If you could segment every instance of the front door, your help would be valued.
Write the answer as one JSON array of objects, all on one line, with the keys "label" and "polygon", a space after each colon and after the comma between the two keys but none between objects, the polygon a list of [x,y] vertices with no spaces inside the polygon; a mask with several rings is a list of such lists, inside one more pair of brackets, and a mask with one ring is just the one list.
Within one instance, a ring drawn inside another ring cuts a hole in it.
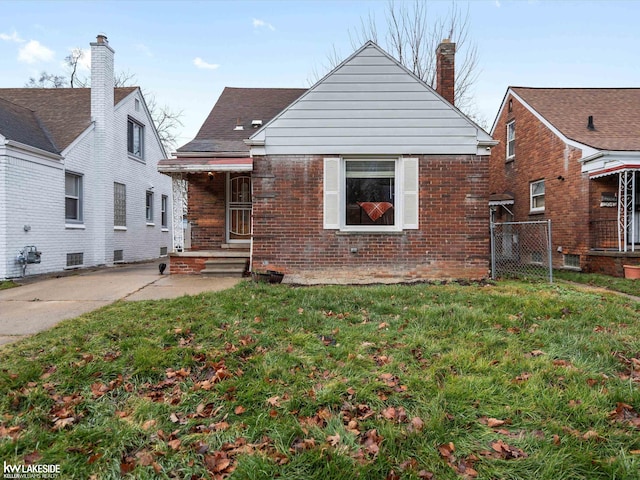
[{"label": "front door", "polygon": [[232,243],[249,243],[251,235],[252,192],[251,179],[250,174],[242,173],[229,173],[227,177],[227,242]]}]

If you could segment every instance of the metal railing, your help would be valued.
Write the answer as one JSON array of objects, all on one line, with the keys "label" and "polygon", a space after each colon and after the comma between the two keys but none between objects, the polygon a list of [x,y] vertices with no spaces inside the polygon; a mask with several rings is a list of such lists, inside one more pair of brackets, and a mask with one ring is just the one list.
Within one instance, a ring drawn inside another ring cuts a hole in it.
[{"label": "metal railing", "polygon": [[597,250],[619,250],[619,240],[618,229],[619,227],[617,219],[599,219],[599,220],[590,220],[590,234],[591,240],[590,248]]}]

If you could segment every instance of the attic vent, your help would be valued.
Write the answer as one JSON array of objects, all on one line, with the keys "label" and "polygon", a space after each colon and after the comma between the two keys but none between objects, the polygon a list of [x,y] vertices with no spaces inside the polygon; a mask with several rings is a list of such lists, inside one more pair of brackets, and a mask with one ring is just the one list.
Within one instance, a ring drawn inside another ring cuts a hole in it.
[{"label": "attic vent", "polygon": [[587,128],[592,131],[595,130],[594,122],[593,120],[593,116],[588,116],[588,123]]},{"label": "attic vent", "polygon": [[252,127],[254,128],[258,128],[263,125],[261,124],[263,123],[262,120],[253,120],[252,123]]},{"label": "attic vent", "polygon": [[234,131],[244,130],[244,128],[242,124],[241,123],[241,119],[239,118],[237,118],[236,126],[234,127]]}]

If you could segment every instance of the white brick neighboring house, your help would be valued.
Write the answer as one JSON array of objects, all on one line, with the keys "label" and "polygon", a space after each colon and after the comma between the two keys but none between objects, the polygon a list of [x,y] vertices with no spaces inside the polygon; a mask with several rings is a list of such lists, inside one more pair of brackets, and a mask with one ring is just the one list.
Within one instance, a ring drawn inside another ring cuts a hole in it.
[{"label": "white brick neighboring house", "polygon": [[92,46],[91,88],[57,89],[0,89],[0,279],[20,277],[23,270],[16,257],[26,246],[35,246],[41,254],[41,263],[27,264],[26,275],[60,271],[65,269],[153,259],[167,254],[171,247],[171,178],[157,172],[157,162],[166,155],[140,89],[136,87],[114,88],[114,52],[102,34]]}]

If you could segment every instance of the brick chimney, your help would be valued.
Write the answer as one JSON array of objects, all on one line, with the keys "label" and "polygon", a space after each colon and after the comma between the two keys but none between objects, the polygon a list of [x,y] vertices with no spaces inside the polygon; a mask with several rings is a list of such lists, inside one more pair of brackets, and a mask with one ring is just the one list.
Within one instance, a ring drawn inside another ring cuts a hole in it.
[{"label": "brick chimney", "polygon": [[453,105],[455,96],[455,50],[456,44],[449,41],[449,39],[444,39],[439,45],[436,50],[436,91],[449,102]]},{"label": "brick chimney", "polygon": [[[91,206],[87,205],[94,226],[92,239],[94,257],[92,261],[97,264],[107,264],[111,262],[113,227],[113,198],[112,173],[113,163],[115,130],[114,119],[114,51],[108,44],[107,37],[103,34],[98,34],[96,41],[91,43],[91,119],[94,124],[94,142],[92,155],[93,167],[90,172],[96,182],[91,185],[93,191],[91,196],[97,200]],[[89,183],[89,174],[85,174]]]}]

